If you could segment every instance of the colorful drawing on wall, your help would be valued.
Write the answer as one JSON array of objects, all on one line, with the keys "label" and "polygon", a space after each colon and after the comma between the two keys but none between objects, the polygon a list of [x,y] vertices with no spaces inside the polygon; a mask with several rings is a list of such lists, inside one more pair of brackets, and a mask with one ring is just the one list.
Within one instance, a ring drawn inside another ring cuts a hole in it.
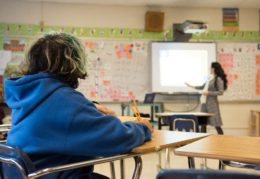
[{"label": "colorful drawing on wall", "polygon": [[25,49],[25,40],[21,39],[5,39],[3,45],[3,49],[8,51],[17,52],[23,52]]},{"label": "colorful drawing on wall", "polygon": [[239,31],[239,9],[237,8],[223,8],[223,30],[226,31],[230,31],[234,32],[235,31]]},{"label": "colorful drawing on wall", "polygon": [[124,58],[124,57],[128,59],[134,58],[133,57],[133,47],[134,45],[130,43],[125,43],[127,44],[120,44],[115,46],[115,52],[118,58],[119,59]]},{"label": "colorful drawing on wall", "polygon": [[238,79],[238,75],[237,74],[233,74],[232,71],[233,66],[234,68],[233,59],[233,54],[229,53],[220,53],[218,56],[218,60],[221,65],[223,68],[227,76],[227,79],[230,86],[233,82],[233,81]]}]

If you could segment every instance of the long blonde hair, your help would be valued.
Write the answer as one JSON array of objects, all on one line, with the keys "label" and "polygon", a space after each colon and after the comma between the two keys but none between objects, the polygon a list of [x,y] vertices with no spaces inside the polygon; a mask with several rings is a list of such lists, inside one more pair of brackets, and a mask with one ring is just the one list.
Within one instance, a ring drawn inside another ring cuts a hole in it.
[{"label": "long blonde hair", "polygon": [[34,74],[43,72],[48,73],[55,74],[61,77],[73,88],[77,88],[78,84],[78,78],[84,79],[87,75],[86,65],[87,61],[85,51],[83,46],[79,39],[69,34],[65,33],[51,33],[53,34],[48,34],[41,38],[36,41],[31,47],[28,52],[26,56],[26,61],[27,67],[26,74]]}]

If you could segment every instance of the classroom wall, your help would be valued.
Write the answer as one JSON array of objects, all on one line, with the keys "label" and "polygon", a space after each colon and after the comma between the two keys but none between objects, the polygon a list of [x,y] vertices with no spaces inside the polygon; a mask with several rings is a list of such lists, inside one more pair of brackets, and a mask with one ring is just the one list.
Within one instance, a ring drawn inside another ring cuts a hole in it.
[{"label": "classroom wall", "polygon": [[[165,23],[164,28],[171,28],[173,23],[179,23],[188,19],[191,20],[201,20],[209,23],[209,30],[222,30],[222,9],[218,8],[174,8],[152,7],[141,7],[133,6],[129,7],[125,6],[102,6],[82,4],[71,4],[67,3],[63,4],[57,3],[43,3],[42,8],[41,7],[41,3],[27,1],[23,2],[11,0],[6,1],[4,0],[0,0],[0,22],[29,23],[38,24],[42,18],[47,26],[48,25],[83,26],[94,27],[117,27],[140,28],[144,28],[145,11],[152,10],[165,12]],[[259,27],[258,9],[240,9],[240,30],[244,31],[257,31]]]},{"label": "classroom wall", "polygon": [[[77,26],[96,27],[111,27],[134,28],[144,28],[144,15],[147,10],[153,10],[165,12],[165,29],[170,29],[173,23],[179,23],[188,19],[191,20],[201,20],[209,23],[209,30],[222,30],[222,9],[218,8],[178,8],[148,7],[144,7],[108,6],[100,6],[81,4],[70,4],[48,3],[44,3],[42,7],[40,3],[32,2],[23,2],[10,0],[8,1],[0,0],[0,22],[15,23],[39,24],[40,20],[44,20],[45,25]],[[233,102],[221,102],[220,106],[224,123],[224,131],[229,134],[246,135],[250,133],[249,129],[250,117],[250,109],[255,109],[260,108],[259,102],[245,102],[241,103]],[[240,9],[240,31],[258,31],[259,27],[259,18],[258,9]],[[168,104],[167,108],[173,111],[177,111],[187,108],[178,104]],[[121,114],[120,107],[117,105],[111,105],[112,109],[116,110],[117,114]]]}]

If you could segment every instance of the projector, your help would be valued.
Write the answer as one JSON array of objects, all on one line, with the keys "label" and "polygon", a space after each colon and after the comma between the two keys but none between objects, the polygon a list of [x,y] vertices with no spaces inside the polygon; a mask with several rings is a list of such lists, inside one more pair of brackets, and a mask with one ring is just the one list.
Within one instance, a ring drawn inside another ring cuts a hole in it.
[{"label": "projector", "polygon": [[206,32],[208,27],[206,23],[199,21],[186,20],[186,21],[180,24],[173,24],[173,41],[178,42],[187,42],[192,38],[192,34],[197,34],[201,33]]},{"label": "projector", "polygon": [[181,28],[184,34],[185,33],[192,33],[190,34],[197,33],[202,33],[207,31],[207,24],[203,22],[199,21],[194,21],[189,20],[185,21],[185,22],[181,24]]}]

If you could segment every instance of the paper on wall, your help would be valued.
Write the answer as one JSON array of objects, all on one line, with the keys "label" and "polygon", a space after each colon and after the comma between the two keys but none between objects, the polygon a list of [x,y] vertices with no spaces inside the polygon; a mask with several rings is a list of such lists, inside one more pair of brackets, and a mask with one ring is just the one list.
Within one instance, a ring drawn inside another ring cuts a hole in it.
[{"label": "paper on wall", "polygon": [[3,75],[7,65],[7,63],[11,61],[12,56],[12,52],[10,51],[0,50],[0,75]]}]

